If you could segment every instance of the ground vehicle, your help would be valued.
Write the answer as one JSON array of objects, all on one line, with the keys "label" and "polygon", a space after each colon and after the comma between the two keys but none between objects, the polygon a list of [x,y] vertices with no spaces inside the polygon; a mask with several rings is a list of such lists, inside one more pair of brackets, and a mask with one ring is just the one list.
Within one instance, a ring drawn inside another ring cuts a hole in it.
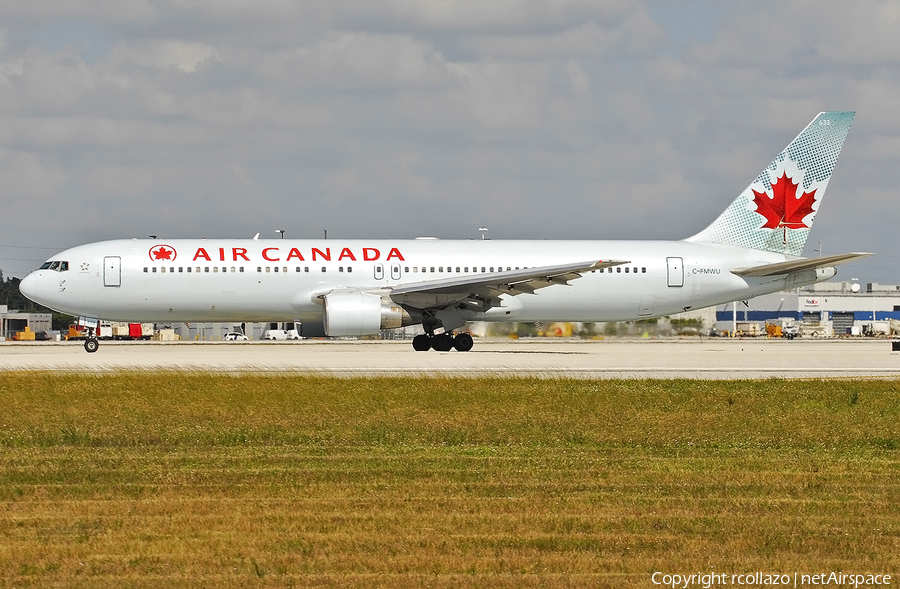
[{"label": "ground vehicle", "polygon": [[771,338],[776,337],[782,337],[790,340],[800,336],[799,330],[795,322],[791,319],[779,319],[775,320],[766,321],[766,335]]},{"label": "ground vehicle", "polygon": [[248,341],[249,339],[247,336],[239,332],[231,332],[226,334],[223,338],[224,341]]},{"label": "ground vehicle", "polygon": [[279,329],[271,329],[264,332],[263,339],[268,340],[300,340],[300,335],[296,329],[285,330]]}]

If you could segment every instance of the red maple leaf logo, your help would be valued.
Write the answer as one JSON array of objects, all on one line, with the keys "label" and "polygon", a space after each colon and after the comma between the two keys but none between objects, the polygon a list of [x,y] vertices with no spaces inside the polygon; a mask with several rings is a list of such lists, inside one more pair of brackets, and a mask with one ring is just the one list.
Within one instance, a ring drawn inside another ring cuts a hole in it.
[{"label": "red maple leaf logo", "polygon": [[154,261],[166,260],[167,261],[173,261],[177,256],[175,249],[169,246],[163,245],[155,246],[149,250],[150,259]]},{"label": "red maple leaf logo", "polygon": [[765,217],[766,223],[761,227],[774,229],[782,227],[797,229],[810,227],[802,220],[808,215],[814,212],[812,206],[815,202],[815,196],[816,190],[798,195],[799,184],[795,183],[783,173],[772,186],[773,197],[771,198],[764,192],[751,191],[755,194],[753,201],[757,206],[757,212]]}]

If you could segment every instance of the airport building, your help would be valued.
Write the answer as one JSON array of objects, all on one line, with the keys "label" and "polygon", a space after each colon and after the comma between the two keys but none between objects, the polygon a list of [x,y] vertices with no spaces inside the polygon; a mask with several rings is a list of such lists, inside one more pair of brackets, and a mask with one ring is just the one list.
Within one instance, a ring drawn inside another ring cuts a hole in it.
[{"label": "airport building", "polygon": [[18,334],[27,334],[23,336],[19,336],[20,339],[35,339],[36,334],[52,331],[52,314],[48,313],[25,313],[14,310],[10,311],[7,305],[0,305],[0,341],[5,340],[11,340],[16,338]]},{"label": "airport building", "polygon": [[716,307],[716,330],[720,332],[736,332],[746,335],[765,334],[766,322],[793,320],[800,330],[800,334],[823,337],[835,337],[853,335],[889,335],[900,332],[900,285],[884,285],[870,282],[864,286],[854,281],[818,283],[805,288],[758,297],[745,302],[730,303]]}]

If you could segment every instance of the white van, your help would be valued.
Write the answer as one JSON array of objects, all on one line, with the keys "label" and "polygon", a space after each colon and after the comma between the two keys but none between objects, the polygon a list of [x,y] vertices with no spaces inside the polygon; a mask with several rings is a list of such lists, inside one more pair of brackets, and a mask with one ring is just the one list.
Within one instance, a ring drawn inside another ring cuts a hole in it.
[{"label": "white van", "polygon": [[301,338],[297,330],[295,329],[286,330],[276,329],[271,329],[264,332],[263,337],[264,340],[300,340]]}]

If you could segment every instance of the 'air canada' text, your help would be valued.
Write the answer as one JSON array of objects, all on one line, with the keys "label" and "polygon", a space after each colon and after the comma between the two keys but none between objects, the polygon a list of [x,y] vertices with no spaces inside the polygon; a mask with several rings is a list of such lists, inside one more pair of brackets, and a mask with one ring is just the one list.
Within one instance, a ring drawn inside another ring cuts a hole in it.
[{"label": "'air canada' text", "polygon": [[[404,257],[398,248],[391,248],[385,256],[378,248],[366,247],[355,250],[345,247],[340,249],[327,247],[323,248],[314,247],[303,251],[295,247],[290,248],[266,247],[261,250],[258,255],[263,260],[272,262],[304,261],[389,261],[393,260],[405,261]],[[223,248],[210,248],[211,252],[205,248],[199,247],[193,257],[193,261],[201,260],[210,261],[251,261],[251,257],[255,257],[253,253],[248,253],[248,249],[243,247]]]}]

